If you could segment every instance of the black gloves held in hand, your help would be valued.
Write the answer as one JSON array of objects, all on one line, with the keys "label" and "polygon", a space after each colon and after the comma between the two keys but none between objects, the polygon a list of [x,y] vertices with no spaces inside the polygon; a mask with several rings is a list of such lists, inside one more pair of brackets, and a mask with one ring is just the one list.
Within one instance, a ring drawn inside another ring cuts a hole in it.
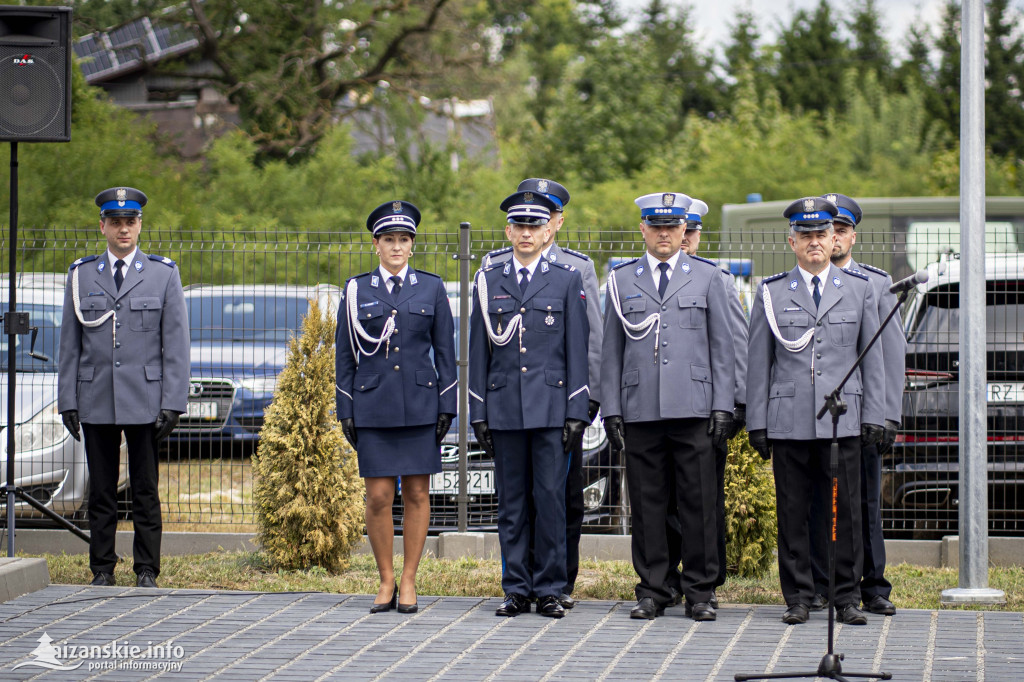
[{"label": "black gloves held in hand", "polygon": [[588,400],[588,419],[591,424],[593,422],[600,408],[600,404],[593,400]]},{"label": "black gloves held in hand", "polygon": [[624,442],[624,423],[621,416],[609,416],[603,418],[604,427],[610,443],[612,453],[622,453],[625,447]]},{"label": "black gloves held in hand", "polygon": [[179,420],[179,413],[171,410],[164,409],[160,411],[154,424],[154,443],[158,443],[168,436],[178,424]]},{"label": "black gloves held in hand", "polygon": [[478,421],[471,424],[478,443],[483,449],[487,455],[494,459],[495,453],[493,439],[490,430],[486,421]]},{"label": "black gloves held in hand", "polygon": [[710,417],[707,432],[712,438],[712,444],[715,449],[721,449],[726,447],[728,439],[732,431],[734,419],[733,414],[727,411],[719,410],[713,410]]},{"label": "black gloves held in hand", "polygon": [[343,434],[353,449],[357,449],[357,439],[354,424],[354,420],[351,418],[340,419]]},{"label": "black gloves held in hand", "polygon": [[878,444],[882,440],[885,430],[882,426],[866,423],[862,423],[861,428],[861,443],[862,447]]},{"label": "black gloves held in hand", "polygon": [[768,461],[771,457],[771,448],[766,429],[757,429],[749,432],[749,440],[751,445],[759,454],[763,460]]},{"label": "black gloves held in hand", "polygon": [[569,418],[565,420],[562,436],[562,441],[564,452],[569,453],[574,449],[581,447],[584,430],[590,424],[582,420]]},{"label": "black gloves held in hand", "polygon": [[67,410],[61,413],[62,420],[65,427],[76,441],[81,441],[79,416],[77,410]]},{"label": "black gloves held in hand", "polygon": [[453,419],[455,415],[448,413],[439,413],[435,431],[436,443],[439,447],[450,429]]},{"label": "black gloves held in hand", "polygon": [[730,440],[738,435],[739,432],[744,428],[746,423],[745,416],[745,405],[741,404],[736,404],[734,412],[733,425],[727,438]]},{"label": "black gloves held in hand", "polygon": [[899,423],[895,421],[886,419],[885,422],[884,433],[882,439],[878,445],[879,454],[885,454],[890,451],[896,439],[899,429]]}]

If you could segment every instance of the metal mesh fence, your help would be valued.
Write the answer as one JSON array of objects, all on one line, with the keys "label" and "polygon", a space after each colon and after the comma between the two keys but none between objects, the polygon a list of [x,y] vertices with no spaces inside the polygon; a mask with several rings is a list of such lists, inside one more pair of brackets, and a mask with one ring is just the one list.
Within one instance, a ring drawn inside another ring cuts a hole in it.
[{"label": "metal mesh fence", "polygon": [[[251,459],[289,335],[297,329],[311,295],[335,311],[344,280],[378,265],[369,236],[361,230],[331,231],[216,232],[144,228],[140,248],[178,262],[188,298],[192,344],[192,377],[188,412],[160,452],[160,494],[167,530],[250,530],[255,527]],[[903,428],[895,448],[883,460],[883,517],[888,534],[921,537],[957,532],[958,305],[959,273],[957,226],[936,222],[927,230],[893,220],[887,228],[859,231],[854,258],[889,270],[895,279],[925,266],[933,277],[913,294],[904,307],[908,344],[906,388],[903,403]],[[82,255],[102,253],[105,245],[97,229],[20,229],[18,248],[18,310],[28,312],[39,331],[33,348],[29,335],[18,337],[16,484],[62,515],[83,523],[88,485],[83,445],[67,437],[56,409],[56,368],[64,277],[70,263]],[[1022,222],[988,230],[988,405],[989,448],[990,529],[995,533],[1024,533],[1024,355],[1024,267]],[[699,253],[733,269],[746,308],[760,278],[795,266],[794,257],[776,220],[774,229],[751,229],[714,244],[709,233]],[[598,421],[585,437],[586,532],[629,532],[623,463],[612,457]],[[559,236],[560,245],[581,251],[593,257],[602,284],[611,264],[644,252],[637,229],[565,228]],[[457,229],[417,236],[411,266],[441,274],[448,283],[453,310],[458,318]],[[497,514],[492,463],[470,443],[468,516],[470,529],[495,529]],[[432,531],[457,528],[457,439],[454,427],[443,450],[445,470],[431,481]],[[478,257],[506,243],[501,228],[473,229],[472,252]],[[19,504],[18,517],[27,525],[39,520],[37,513]],[[123,519],[131,518],[128,489],[121,500]],[[2,234],[2,262],[7,263],[9,233]],[[7,275],[3,276],[0,300],[7,311]],[[7,336],[2,336],[2,363],[7,364]],[[122,483],[127,488],[127,470],[122,466]]]}]

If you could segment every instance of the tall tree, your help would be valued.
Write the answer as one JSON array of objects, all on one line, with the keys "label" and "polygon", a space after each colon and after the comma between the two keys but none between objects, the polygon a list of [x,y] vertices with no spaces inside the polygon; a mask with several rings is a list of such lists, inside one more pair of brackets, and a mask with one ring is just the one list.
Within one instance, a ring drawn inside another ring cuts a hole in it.
[{"label": "tall tree", "polygon": [[741,71],[748,73],[759,96],[763,96],[768,89],[772,87],[769,60],[763,49],[761,32],[751,6],[747,4],[736,11],[735,20],[729,27],[729,40],[726,44],[723,51],[725,62],[724,66],[729,85],[727,92],[728,105],[737,97]]},{"label": "tall tree", "polygon": [[788,108],[823,111],[834,110],[842,103],[843,95],[840,86],[844,72],[850,63],[849,45],[841,36],[837,20],[827,0],[820,0],[813,12],[801,9],[795,13],[790,24],[782,30],[777,44],[778,70],[775,82],[783,103]]},{"label": "tall tree", "polygon": [[1010,8],[1008,0],[989,0],[988,11],[986,51],[986,61],[985,118],[987,143],[996,155],[1011,155],[1018,158],[1024,156],[1024,96],[1024,42],[1021,37],[1019,11]]},{"label": "tall tree", "polygon": [[935,74],[935,91],[937,96],[929,99],[930,117],[940,122],[954,136],[959,137],[961,46],[961,9],[959,0],[945,0],[936,41],[935,48],[939,53],[939,64]]},{"label": "tall tree", "polygon": [[883,87],[889,87],[893,73],[893,66],[889,46],[881,31],[881,19],[876,0],[860,0],[854,5],[850,28],[853,35],[852,58],[860,75],[863,77],[872,72]]}]

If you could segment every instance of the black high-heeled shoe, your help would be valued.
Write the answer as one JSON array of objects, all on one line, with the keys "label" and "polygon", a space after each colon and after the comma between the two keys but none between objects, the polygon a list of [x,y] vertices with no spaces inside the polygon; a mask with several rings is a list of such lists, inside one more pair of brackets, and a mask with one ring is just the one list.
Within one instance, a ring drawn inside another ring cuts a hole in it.
[{"label": "black high-heeled shoe", "polygon": [[416,613],[418,610],[418,605],[415,601],[411,604],[403,604],[399,601],[397,605],[397,610],[399,613],[406,614]]},{"label": "black high-heeled shoe", "polygon": [[369,611],[371,614],[376,613],[389,611],[395,609],[396,607],[398,592],[398,586],[396,581],[390,601],[385,603],[373,603]]}]

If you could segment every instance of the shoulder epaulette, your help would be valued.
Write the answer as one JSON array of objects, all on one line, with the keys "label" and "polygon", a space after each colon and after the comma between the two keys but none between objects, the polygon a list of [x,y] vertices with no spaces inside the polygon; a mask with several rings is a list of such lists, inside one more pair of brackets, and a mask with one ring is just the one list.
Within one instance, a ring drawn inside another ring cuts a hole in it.
[{"label": "shoulder epaulette", "polygon": [[762,283],[766,283],[785,277],[790,273],[788,271],[784,271],[770,276],[762,279]]},{"label": "shoulder epaulette", "polygon": [[153,261],[159,262],[170,267],[175,266],[175,262],[168,258],[162,256],[151,254],[147,254],[149,259]]},{"label": "shoulder epaulette", "polygon": [[564,252],[585,260],[590,260],[589,256],[585,254],[575,250],[569,248],[563,247],[558,247]]},{"label": "shoulder epaulette", "polygon": [[613,271],[632,264],[637,262],[641,258],[633,258],[633,259],[620,263],[616,265],[612,268]]},{"label": "shoulder epaulette", "polygon": [[566,263],[558,262],[550,262],[549,260],[550,265],[554,267],[559,267],[563,269],[571,272],[576,271],[576,267]]},{"label": "shoulder epaulette", "polygon": [[511,245],[505,247],[494,250],[487,253],[486,256],[491,256],[500,255],[512,251],[513,247]]},{"label": "shoulder epaulette", "polygon": [[869,282],[869,277],[863,273],[850,270],[844,270],[844,272],[848,274],[862,279]]},{"label": "shoulder epaulette", "polygon": [[417,275],[424,275],[436,278],[437,279],[441,279],[441,276],[429,271],[421,270],[417,269],[415,271]]},{"label": "shoulder epaulette", "polygon": [[727,268],[719,265],[718,267],[720,271],[727,275],[732,276],[733,273]]},{"label": "shoulder epaulette", "polygon": [[862,263],[858,263],[858,266],[863,269],[870,271],[883,276],[889,276],[889,273],[880,268],[870,265]]},{"label": "shoulder epaulette", "polygon": [[90,262],[97,259],[99,257],[96,255],[90,255],[78,259],[73,262],[69,268],[69,272],[73,270],[80,265],[86,263]]},{"label": "shoulder epaulette", "polygon": [[494,269],[499,267],[503,267],[505,263],[492,263],[488,265],[482,265],[479,271],[484,272],[489,272]]},{"label": "shoulder epaulette", "polygon": [[690,258],[699,261],[709,264],[717,269],[719,267],[717,263],[713,261],[703,257],[696,255],[689,255]]}]

